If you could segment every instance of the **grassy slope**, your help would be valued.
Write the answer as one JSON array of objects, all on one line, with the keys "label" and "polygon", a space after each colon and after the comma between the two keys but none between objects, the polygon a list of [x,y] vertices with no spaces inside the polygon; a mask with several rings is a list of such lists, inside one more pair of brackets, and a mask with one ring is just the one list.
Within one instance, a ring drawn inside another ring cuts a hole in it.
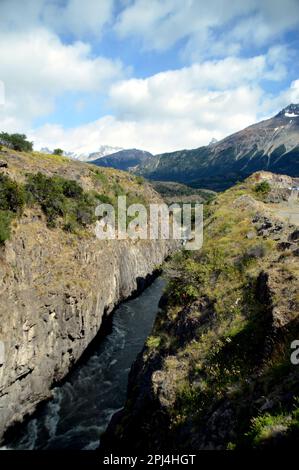
[{"label": "grassy slope", "polygon": [[[2,149],[0,156],[1,160],[7,163],[7,168],[1,167],[0,172],[0,242],[4,242],[10,235],[12,222],[16,217],[21,216],[24,210],[34,206],[39,205],[44,213],[49,226],[63,228],[67,231],[84,231],[88,234],[89,226],[93,221],[94,209],[99,202],[107,202],[113,204],[116,208],[118,195],[126,195],[128,205],[137,202],[146,203],[157,200],[158,196],[149,185],[139,178],[116,170],[103,168],[99,169],[95,166],[77,162],[61,156],[49,155],[37,152],[16,152],[9,149]],[[66,197],[67,192],[62,188],[70,182],[74,182],[73,187],[79,194]],[[37,177],[38,173],[42,174]]]},{"label": "grassy slope", "polygon": [[[283,251],[278,244],[287,240],[294,227],[276,220],[270,205],[263,202],[267,195],[257,191],[254,178],[249,178],[246,182],[223,193],[207,207],[206,214],[203,249],[199,252],[182,252],[173,257],[167,268],[168,287],[166,305],[158,316],[152,335],[147,341],[147,345],[133,372],[125,413],[114,435],[123,443],[135,441],[152,449],[160,445],[184,449],[253,447],[266,445],[272,442],[285,444],[298,439],[299,411],[297,398],[299,394],[299,367],[290,364],[291,342],[299,337],[299,310],[298,283],[299,265],[296,244]],[[267,233],[263,228],[266,218],[272,221]],[[143,400],[146,404],[142,410],[136,411],[140,404]],[[151,399],[145,398],[150,393]]]},{"label": "grassy slope", "polygon": [[209,201],[214,197],[216,193],[212,191],[203,189],[196,189],[180,183],[163,181],[150,181],[151,184],[154,188],[164,199],[168,203],[181,203],[194,202],[205,203]]}]

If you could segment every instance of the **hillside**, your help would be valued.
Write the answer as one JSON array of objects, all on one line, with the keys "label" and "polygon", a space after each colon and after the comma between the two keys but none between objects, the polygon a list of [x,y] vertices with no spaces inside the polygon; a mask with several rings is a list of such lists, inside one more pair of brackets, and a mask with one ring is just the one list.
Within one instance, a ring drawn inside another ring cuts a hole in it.
[{"label": "hillside", "polygon": [[126,150],[121,150],[108,156],[102,157],[97,159],[93,159],[90,163],[92,163],[98,166],[105,167],[109,167],[121,170],[127,171],[132,170],[138,165],[148,160],[153,155],[148,152],[142,150],[134,149],[130,149]]},{"label": "hillside", "polygon": [[103,321],[111,312],[116,304],[142,289],[172,249],[168,240],[99,240],[94,236],[95,221],[94,208],[101,202],[108,202],[116,207],[117,196],[126,194],[128,203],[161,201],[159,195],[146,183],[132,175],[111,169],[100,168],[63,157],[33,152],[16,152],[5,148],[0,151],[0,336],[1,350],[5,354],[0,356],[0,442],[7,428],[32,413],[40,402],[52,396],[52,386],[63,379],[97,334]]},{"label": "hillside", "polygon": [[132,452],[159,453],[168,452],[195,454],[202,449],[240,449],[273,447],[280,448],[299,443],[299,366],[291,362],[292,342],[299,338],[299,229],[298,179],[261,172],[221,194],[207,206],[205,213],[204,244],[202,250],[195,252],[181,252],[170,260],[165,274],[168,284],[151,336],[131,369],[127,401],[124,409],[114,416],[108,429],[102,440],[102,449],[105,453],[128,449]]},{"label": "hillside", "polygon": [[175,181],[199,188],[205,188],[219,191],[229,187],[256,171],[265,170],[299,177],[299,105],[291,104],[272,118],[253,125],[218,142],[192,150],[185,150],[155,155],[139,165],[135,172],[149,179],[167,181]]},{"label": "hillside", "polygon": [[181,203],[193,202],[204,203],[208,201],[214,197],[216,193],[210,190],[200,189],[193,188],[186,185],[174,182],[160,181],[153,181],[153,179],[150,183],[153,188],[159,193],[168,204],[175,203]]}]

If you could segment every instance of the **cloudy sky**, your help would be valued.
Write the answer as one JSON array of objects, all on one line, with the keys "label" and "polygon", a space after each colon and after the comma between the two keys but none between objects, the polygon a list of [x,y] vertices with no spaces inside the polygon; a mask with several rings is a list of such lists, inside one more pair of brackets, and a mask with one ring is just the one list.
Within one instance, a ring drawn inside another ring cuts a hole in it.
[{"label": "cloudy sky", "polygon": [[136,147],[156,153],[184,148],[194,148],[208,143],[213,137],[219,139],[260,119],[270,116],[291,102],[299,102],[299,0],[32,0],[0,0],[0,95],[4,83],[5,100],[0,100],[0,130],[26,133],[35,143],[35,147],[60,147],[69,151],[89,152],[97,150],[101,144],[128,148]]}]

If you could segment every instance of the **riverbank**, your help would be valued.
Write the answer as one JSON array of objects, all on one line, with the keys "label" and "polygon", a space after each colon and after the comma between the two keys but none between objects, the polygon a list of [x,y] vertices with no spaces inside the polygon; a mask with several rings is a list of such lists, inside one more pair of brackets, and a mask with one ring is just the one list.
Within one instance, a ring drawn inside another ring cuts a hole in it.
[{"label": "riverbank", "polygon": [[53,398],[45,404],[41,404],[36,412],[22,424],[7,434],[5,444],[6,448],[13,449],[98,449],[101,434],[106,428],[112,415],[124,405],[126,396],[128,375],[131,365],[142,348],[146,339],[152,328],[165,283],[160,276],[140,294],[119,305],[111,315],[105,326],[105,330],[101,330],[80,361],[61,384],[54,388]]}]

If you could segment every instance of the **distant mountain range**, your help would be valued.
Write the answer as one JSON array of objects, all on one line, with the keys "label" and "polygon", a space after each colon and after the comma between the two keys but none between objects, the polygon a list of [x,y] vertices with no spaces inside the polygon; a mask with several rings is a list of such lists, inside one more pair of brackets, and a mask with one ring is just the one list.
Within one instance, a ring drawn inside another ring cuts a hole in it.
[{"label": "distant mountain range", "polygon": [[[212,139],[209,145],[190,150],[182,150],[155,155],[145,151],[136,149],[122,149],[110,146],[102,146],[95,152],[89,153],[79,152],[66,152],[63,154],[71,158],[88,162],[96,165],[129,171],[155,181],[172,181],[189,185],[195,188],[204,188],[217,191],[226,189],[256,171],[264,170],[292,176],[299,176],[299,104],[290,104],[273,117],[250,126],[219,141]],[[47,153],[52,153],[48,148],[41,150]]]},{"label": "distant mountain range", "polygon": [[184,150],[152,156],[140,163],[134,172],[149,179],[164,181],[174,181],[187,184],[199,188],[206,188],[214,190],[222,190],[231,186],[237,181],[243,179],[255,171],[266,170],[292,176],[299,176],[299,104],[290,104],[274,117],[250,126],[217,142],[213,141],[208,145],[192,150]]},{"label": "distant mountain range", "polygon": [[[79,150],[77,151],[72,152],[64,151],[63,155],[70,158],[74,160],[78,160],[88,162],[101,158],[119,151],[123,149],[119,147],[114,147],[106,145],[101,145],[97,151],[91,153],[89,152],[83,152]],[[43,153],[52,154],[53,152],[53,148],[52,150],[47,147],[45,147],[40,150]]]},{"label": "distant mountain range", "polygon": [[99,166],[110,167],[121,170],[128,171],[135,171],[137,165],[141,165],[154,156],[150,153],[142,150],[134,149],[129,149],[125,150],[121,150],[108,156],[102,157],[89,162]]}]

